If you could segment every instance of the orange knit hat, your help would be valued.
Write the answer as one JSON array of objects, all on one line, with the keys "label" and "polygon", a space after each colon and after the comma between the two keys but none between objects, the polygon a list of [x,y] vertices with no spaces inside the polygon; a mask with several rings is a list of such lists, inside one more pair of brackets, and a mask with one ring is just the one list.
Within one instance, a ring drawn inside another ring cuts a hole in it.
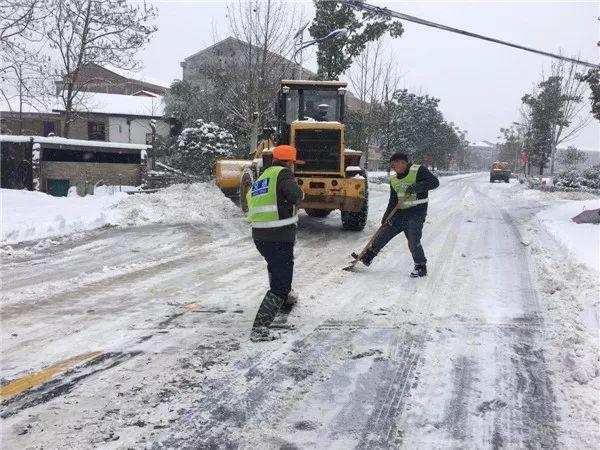
[{"label": "orange knit hat", "polygon": [[278,145],[273,150],[273,158],[278,160],[285,161],[289,161],[293,162],[297,164],[303,164],[306,162],[301,160],[296,160],[297,154],[296,148],[289,145]]}]

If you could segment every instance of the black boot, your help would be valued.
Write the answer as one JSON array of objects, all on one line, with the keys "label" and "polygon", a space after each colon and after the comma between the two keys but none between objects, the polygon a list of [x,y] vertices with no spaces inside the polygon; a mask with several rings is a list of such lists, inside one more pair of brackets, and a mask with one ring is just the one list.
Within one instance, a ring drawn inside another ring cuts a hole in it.
[{"label": "black boot", "polygon": [[292,289],[288,294],[287,299],[285,299],[283,306],[283,308],[286,308],[291,309],[298,301],[299,297],[297,293]]},{"label": "black boot", "polygon": [[416,278],[419,277],[423,277],[427,275],[427,269],[426,265],[422,264],[416,264],[412,272],[410,273],[410,277]]},{"label": "black boot", "polygon": [[259,308],[254,321],[253,325],[253,329],[261,327],[268,327],[273,321],[279,310],[282,306],[284,302],[284,299],[276,295],[270,291],[268,291],[265,296]]}]

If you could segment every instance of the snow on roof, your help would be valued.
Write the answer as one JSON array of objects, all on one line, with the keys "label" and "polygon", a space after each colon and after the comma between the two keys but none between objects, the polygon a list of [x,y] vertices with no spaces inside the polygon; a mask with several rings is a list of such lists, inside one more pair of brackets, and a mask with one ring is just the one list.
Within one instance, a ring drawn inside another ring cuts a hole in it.
[{"label": "snow on roof", "polygon": [[[51,111],[58,105],[56,97],[47,97],[46,99],[40,100],[32,104],[24,103],[22,106],[23,113],[35,113],[54,114],[58,115],[58,113]],[[5,98],[0,100],[0,111],[5,112],[12,112],[17,113],[20,111],[20,107],[18,98],[12,98],[7,101]]]},{"label": "snow on roof", "polygon": [[341,125],[341,123],[337,121],[318,121],[315,119],[311,117],[305,117],[305,119],[304,120],[300,120],[296,119],[297,120],[292,121],[292,124],[313,123],[317,123],[321,125],[327,124],[328,125]]},{"label": "snow on roof", "polygon": [[[130,95],[112,94],[88,92],[81,92],[75,102],[77,111],[102,114],[154,117],[159,118],[163,116],[165,107],[162,96],[158,95],[151,96],[143,95]],[[27,107],[24,104],[24,112],[55,114],[65,111],[63,100],[58,96],[52,96],[39,103],[39,107]],[[4,100],[0,102],[0,111],[7,112],[16,112],[20,110],[16,101],[7,102]]]},{"label": "snow on roof", "polygon": [[481,141],[470,142],[469,146],[474,147],[487,147],[491,148],[495,146],[496,145],[488,141],[483,140]]},{"label": "snow on roof", "polygon": [[[154,97],[86,92],[81,94],[81,102],[83,107],[77,110],[93,113],[121,115],[158,117],[162,117],[164,112],[164,104],[162,95]],[[65,111],[63,104],[55,108],[56,111]]]},{"label": "snow on roof", "polygon": [[56,136],[54,137],[10,135],[0,134],[0,142],[29,142],[32,137],[35,143],[80,146],[91,147],[124,149],[141,150],[145,150],[151,148],[151,145],[122,143],[113,142],[73,139],[65,138]]},{"label": "snow on roof", "polygon": [[21,143],[25,142],[29,142],[31,138],[30,136],[18,135],[10,135],[0,134],[0,143],[3,142]]},{"label": "snow on roof", "polygon": [[159,97],[159,95],[149,91],[145,90],[140,90],[130,95],[137,96],[144,96],[155,97]]},{"label": "snow on roof", "polygon": [[172,83],[166,81],[150,77],[138,72],[118,68],[108,65],[101,66],[102,67],[123,77],[127,78],[131,80],[139,81],[147,83],[166,88],[168,89]]}]

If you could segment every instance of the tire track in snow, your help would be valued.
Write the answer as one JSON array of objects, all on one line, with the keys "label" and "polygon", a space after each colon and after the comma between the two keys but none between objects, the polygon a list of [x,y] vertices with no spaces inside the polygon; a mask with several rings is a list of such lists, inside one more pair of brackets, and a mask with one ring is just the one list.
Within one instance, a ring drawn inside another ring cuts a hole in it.
[{"label": "tire track in snow", "polygon": [[[379,405],[364,431],[358,448],[387,448],[391,445],[401,445],[402,437],[397,425],[408,395],[409,388],[426,342],[428,330],[424,330],[423,334],[409,340],[399,364],[394,367],[391,382],[387,380],[383,383],[384,396],[378,395],[373,402]],[[420,303],[422,307],[418,314],[426,322],[431,309],[432,302],[437,300],[440,293],[440,285],[447,272],[447,268],[451,260],[450,256],[454,251],[458,235],[454,230],[463,219],[462,210],[449,212],[441,223],[448,224],[442,245],[435,253],[434,264],[427,264],[435,270],[427,278],[424,286],[418,286],[412,294],[425,301]],[[467,189],[463,185],[462,190]],[[430,248],[436,248],[432,244]]]}]

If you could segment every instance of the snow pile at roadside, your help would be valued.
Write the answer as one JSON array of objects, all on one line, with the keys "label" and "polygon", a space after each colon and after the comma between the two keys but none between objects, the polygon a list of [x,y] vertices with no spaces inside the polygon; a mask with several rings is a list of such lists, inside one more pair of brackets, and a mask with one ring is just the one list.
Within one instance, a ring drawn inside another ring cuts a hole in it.
[{"label": "snow pile at roadside", "polygon": [[232,202],[224,196],[217,186],[212,183],[179,184],[174,185],[153,194],[139,194],[131,196],[120,203],[118,209],[122,216],[120,225],[141,225],[152,223],[179,224],[183,223],[202,224],[214,224],[225,219],[242,217],[241,210]]},{"label": "snow pile at roadside", "polygon": [[94,188],[94,196],[102,196],[113,195],[117,194],[121,192],[125,193],[130,192],[136,192],[141,190],[141,187],[137,186],[119,185],[101,185],[103,186],[98,186]]},{"label": "snow pile at roadside", "polygon": [[600,226],[593,224],[577,224],[570,219],[587,209],[595,209],[600,208],[600,199],[589,200],[578,201],[559,204],[541,212],[537,216],[551,234],[568,249],[573,256],[593,270],[600,271]]},{"label": "snow pile at roadside", "polygon": [[212,183],[195,183],[174,185],[156,193],[128,195],[124,190],[137,190],[133,187],[120,187],[124,191],[119,193],[118,186],[100,187],[96,188],[96,195],[57,197],[38,192],[5,189],[1,190],[2,209],[0,245],[15,244],[22,242],[73,234],[109,225],[132,226],[159,223],[173,224],[190,223],[198,225],[215,225],[226,219],[235,218],[241,223],[243,215],[238,207],[223,195],[221,191]]},{"label": "snow pile at roadside", "polygon": [[[591,271],[584,270],[576,259],[564,257],[557,240],[552,239],[548,221],[532,221],[524,232],[524,238],[531,243],[529,247],[533,259],[537,288],[541,302],[544,307],[545,336],[549,341],[547,348],[547,356],[555,381],[558,404],[563,416],[569,420],[562,424],[562,448],[597,448],[598,423],[600,423],[598,391],[600,393],[600,357],[598,353],[598,335],[600,328],[598,312],[600,304],[598,296],[600,285],[597,274]],[[562,219],[555,221],[563,224],[563,231],[569,228],[564,224],[573,214],[567,212],[561,213]],[[571,205],[567,203],[551,209],[559,209]],[[583,225],[572,224],[576,231]]]},{"label": "snow pile at roadside", "polygon": [[1,232],[0,245],[11,244],[45,238],[66,235],[97,228],[114,223],[118,220],[118,212],[112,207],[128,195],[123,192],[112,195],[77,197],[57,197],[34,191],[4,189],[0,191],[1,201]]}]

